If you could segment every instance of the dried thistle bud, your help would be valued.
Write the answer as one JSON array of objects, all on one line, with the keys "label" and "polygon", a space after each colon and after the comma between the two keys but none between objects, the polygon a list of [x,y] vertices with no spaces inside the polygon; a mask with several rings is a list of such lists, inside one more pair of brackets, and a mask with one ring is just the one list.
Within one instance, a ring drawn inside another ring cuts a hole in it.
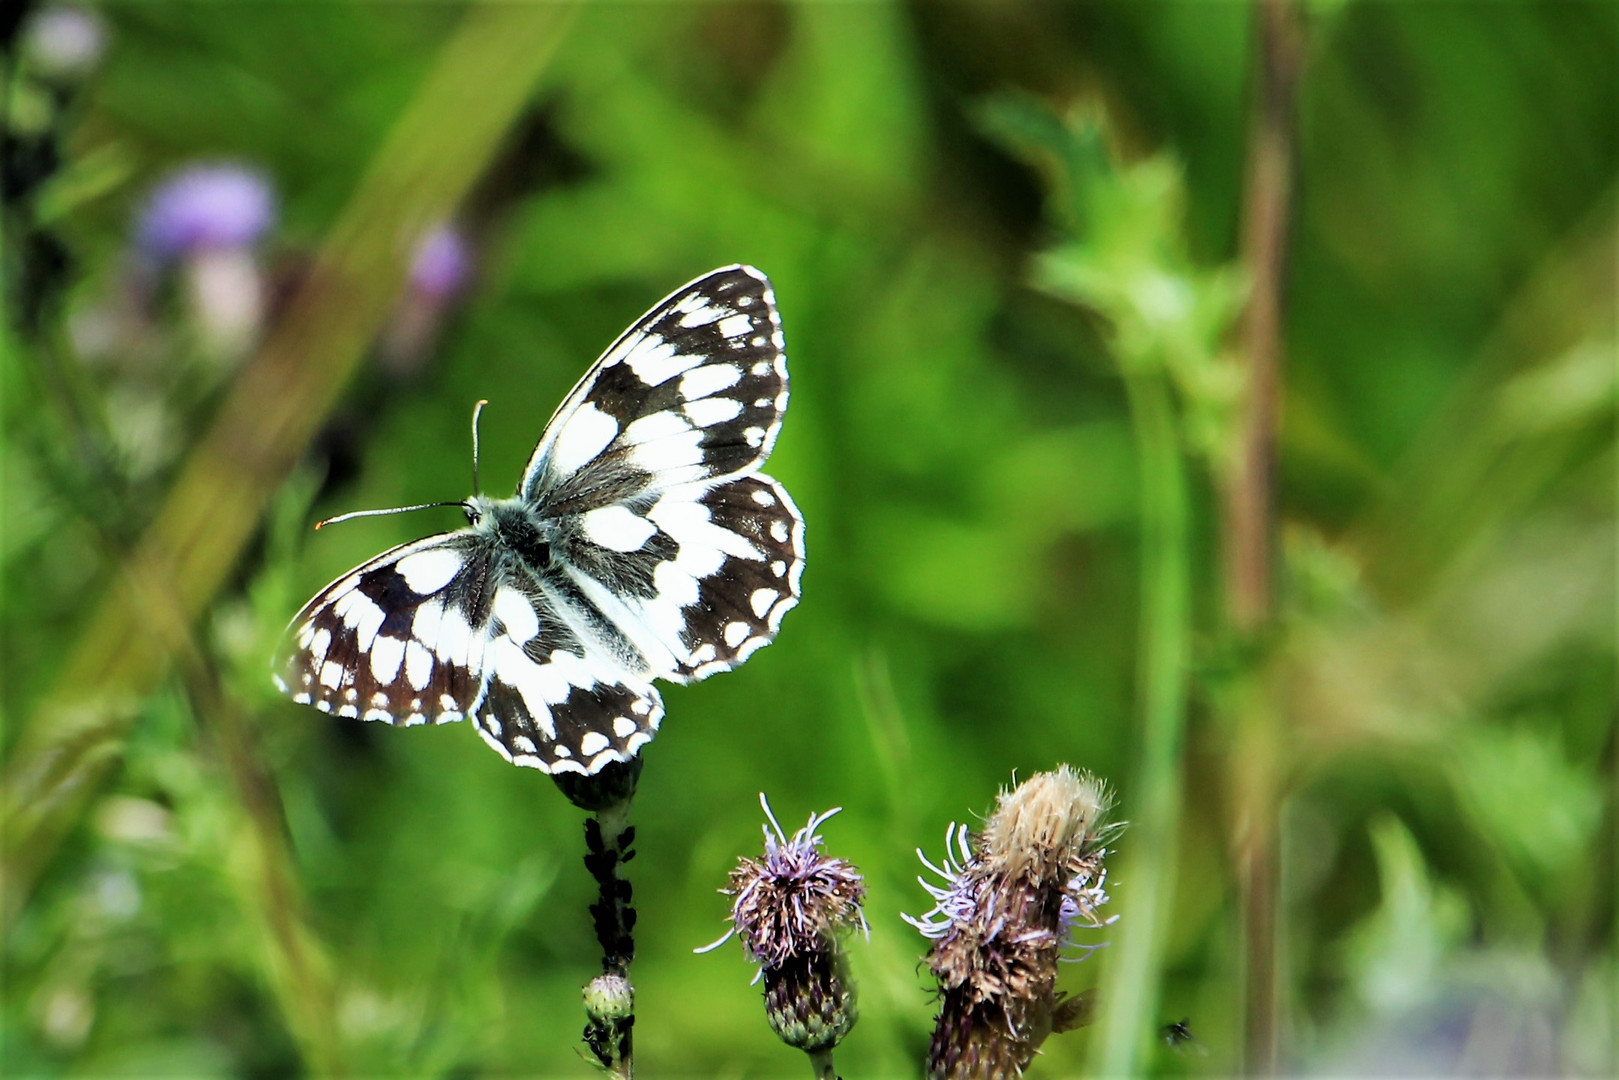
[{"label": "dried thistle bud", "polygon": [[1095,912],[1106,900],[1103,838],[1110,830],[1101,825],[1109,800],[1098,780],[1065,767],[1038,775],[999,797],[996,809],[977,836],[957,824],[947,830],[945,859],[938,867],[919,854],[926,866],[945,880],[941,887],[921,881],[935,901],[934,909],[909,921],[934,942],[926,960],[939,985],[940,1007],[929,1055],[930,1078],[1019,1077],[1045,1038],[1083,1022],[1057,989],[1057,965],[1078,927],[1107,925]]},{"label": "dried thistle bud", "polygon": [[851,1030],[857,1018],[855,996],[842,947],[842,937],[852,927],[866,928],[862,908],[865,886],[856,866],[823,853],[817,829],[839,810],[811,816],[806,826],[788,837],[776,821],[763,794],[760,800],[770,824],[764,828],[765,852],[759,859],[740,859],[722,893],[732,898],[731,927],[723,937],[698,952],[713,950],[736,934],[763,981],[767,1016],[774,1031],[785,1043],[813,1054],[831,1050]]}]

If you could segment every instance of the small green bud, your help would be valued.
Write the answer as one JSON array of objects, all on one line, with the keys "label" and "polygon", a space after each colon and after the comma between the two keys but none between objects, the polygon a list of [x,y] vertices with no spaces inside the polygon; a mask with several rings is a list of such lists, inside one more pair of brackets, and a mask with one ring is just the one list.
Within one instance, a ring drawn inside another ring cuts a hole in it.
[{"label": "small green bud", "polygon": [[610,1024],[624,1020],[634,1015],[634,999],[633,988],[626,978],[617,974],[606,974],[597,977],[583,988],[582,996],[587,1017],[593,1021]]}]

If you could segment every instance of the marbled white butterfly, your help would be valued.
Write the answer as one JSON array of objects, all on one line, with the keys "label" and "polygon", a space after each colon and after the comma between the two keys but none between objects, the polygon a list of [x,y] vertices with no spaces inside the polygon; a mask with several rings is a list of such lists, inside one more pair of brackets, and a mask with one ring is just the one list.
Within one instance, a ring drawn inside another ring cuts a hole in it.
[{"label": "marbled white butterfly", "polygon": [[513,499],[473,496],[460,504],[470,525],[391,549],[327,585],[293,620],[274,676],[283,693],[325,712],[406,726],[471,719],[482,738],[508,761],[549,772],[594,773],[613,761],[628,761],[652,738],[665,712],[653,678],[683,683],[734,667],[775,637],[784,613],[798,603],[805,525],[784,488],[759,470],[774,445],[788,399],[784,340],[771,286],[763,273],[745,265],[713,271],[676,291],[625,332],[582,378],[546,425]]}]

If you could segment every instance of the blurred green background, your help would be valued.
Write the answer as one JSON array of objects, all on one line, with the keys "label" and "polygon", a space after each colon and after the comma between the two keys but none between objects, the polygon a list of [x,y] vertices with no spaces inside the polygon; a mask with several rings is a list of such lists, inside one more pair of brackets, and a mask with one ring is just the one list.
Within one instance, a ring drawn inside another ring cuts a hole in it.
[{"label": "blurred green background", "polygon": [[[927,909],[914,848],[938,858],[948,822],[977,820],[1011,779],[1068,761],[1108,780],[1127,828],[1114,846],[1110,946],[1063,972],[1068,990],[1099,987],[1096,1026],[1048,1041],[1032,1075],[1320,1074],[1610,1074],[1615,1064],[1615,392],[1619,11],[1613,4],[1278,3],[1294,32],[1264,46],[1253,6],[989,1],[976,3],[200,4],[23,5],[6,16],[4,438],[5,979],[0,1062],[8,1076],[581,1075],[579,987],[597,971],[579,814],[541,774],[508,767],[463,725],[399,731],[326,717],[276,696],[266,666],[284,622],[318,586],[386,546],[460,522],[451,509],[308,530],[319,516],[467,494],[470,405],[483,397],[483,487],[507,491],[554,404],[621,328],[682,281],[734,261],[772,276],[788,337],[794,400],[769,470],[791,489],[809,524],[804,596],[774,645],[725,678],[673,689],[637,795],[637,1056],[644,1076],[801,1076],[805,1063],[771,1036],[739,952],[691,955],[723,930],[725,873],[759,846],[761,790],[788,828],[834,805],[827,846],[867,874],[871,939],[850,944],[863,1018],[836,1056],[845,1077],[917,1075],[932,1018],[922,939],[897,916]],[[1280,429],[1260,562],[1275,590],[1254,618],[1233,612],[1226,567],[1244,551],[1224,509],[1240,482],[1255,296],[1280,302]],[[198,163],[230,166],[238,187],[208,211],[247,216],[230,244],[156,235],[161,188]],[[1283,165],[1267,188],[1253,151],[1265,58],[1298,65],[1279,114]],[[1283,212],[1285,264],[1243,239],[1265,206]],[[1184,1018],[1195,1042],[1167,1046],[1161,1028]]]}]

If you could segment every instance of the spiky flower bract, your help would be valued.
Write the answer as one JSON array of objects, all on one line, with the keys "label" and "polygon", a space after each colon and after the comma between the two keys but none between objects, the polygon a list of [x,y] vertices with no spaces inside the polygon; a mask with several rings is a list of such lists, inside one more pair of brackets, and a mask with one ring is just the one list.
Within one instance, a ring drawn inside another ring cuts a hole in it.
[{"label": "spiky flower bract", "polygon": [[1106,925],[1095,912],[1106,900],[1102,821],[1108,805],[1107,793],[1097,779],[1064,766],[1035,776],[999,798],[994,812],[978,835],[954,824],[947,832],[947,850],[942,865],[923,863],[945,880],[941,887],[923,881],[936,905],[920,918],[906,918],[933,942],[926,961],[939,986],[940,1008],[929,1053],[928,1072],[933,1080],[1020,1076],[1047,1035],[1078,1025],[1083,1011],[1056,989],[1058,963],[1080,925]]},{"label": "spiky flower bract", "polygon": [[865,928],[862,906],[866,887],[858,870],[852,863],[823,854],[818,828],[839,810],[811,816],[806,826],[788,837],[776,821],[763,794],[760,800],[770,824],[764,828],[765,851],[759,859],[740,859],[723,893],[732,898],[731,930],[704,952],[737,935],[749,959],[759,965],[769,1022],[782,1041],[812,1054],[828,1052],[851,1030],[857,1018],[854,988],[849,979],[841,939],[850,928]]}]

